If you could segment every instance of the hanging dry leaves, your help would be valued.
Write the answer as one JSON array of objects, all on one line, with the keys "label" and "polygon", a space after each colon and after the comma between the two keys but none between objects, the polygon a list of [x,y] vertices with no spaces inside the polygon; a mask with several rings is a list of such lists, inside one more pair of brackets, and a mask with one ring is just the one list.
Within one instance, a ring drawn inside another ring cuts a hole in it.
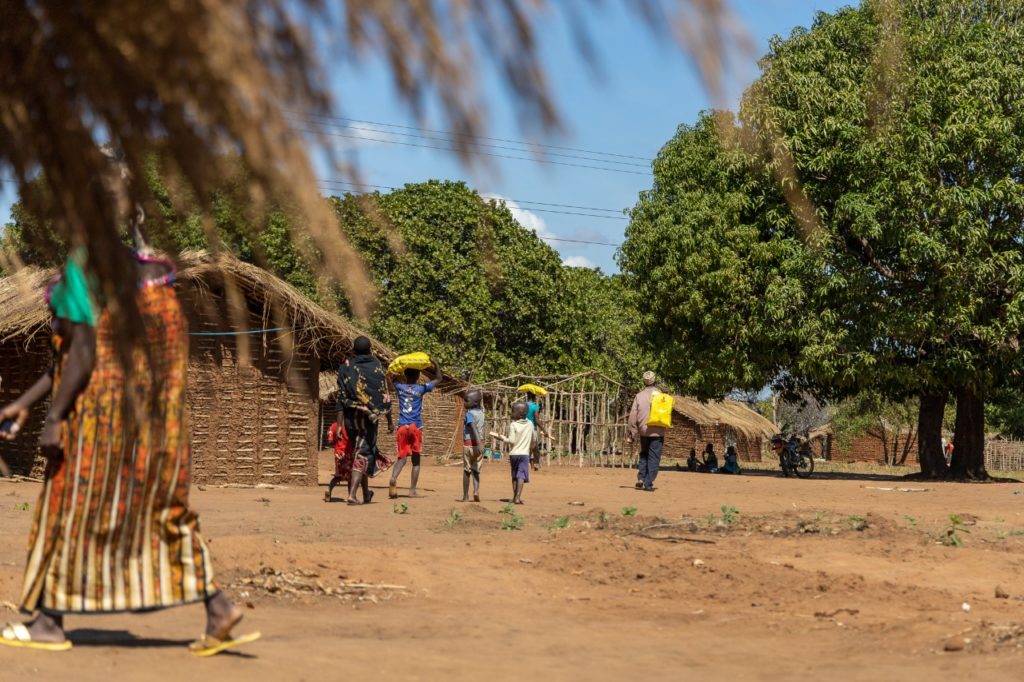
[{"label": "hanging dry leaves", "polygon": [[[313,267],[342,283],[357,316],[367,316],[374,296],[365,268],[338,228],[335,215],[319,194],[306,141],[287,118],[290,111],[313,117],[330,115],[337,109],[325,87],[324,60],[382,60],[403,100],[417,115],[433,100],[464,161],[475,136],[482,133],[487,117],[481,90],[483,73],[495,72],[515,103],[523,129],[531,134],[558,129],[561,123],[541,57],[541,25],[563,14],[584,56],[598,53],[589,38],[587,14],[605,4],[598,0],[562,4],[544,0],[414,0],[352,0],[335,4],[312,0],[182,0],[135,3],[12,0],[4,3],[0,25],[0,174],[15,179],[28,210],[49,221],[70,246],[83,246],[124,341],[136,338],[139,327],[130,288],[118,284],[135,280],[132,262],[118,245],[127,207],[153,205],[147,184],[130,180],[144,177],[144,160],[157,149],[168,172],[209,209],[211,188],[224,178],[226,155],[240,158],[247,172],[251,205],[259,207],[271,197],[286,197],[302,218],[300,227],[316,246]],[[629,0],[623,5],[656,32],[681,42],[691,52],[712,88],[719,84],[720,47],[741,34],[721,0]],[[111,178],[109,159],[99,149],[105,142],[122,151],[128,174]],[[358,180],[358,168],[342,167],[338,171]],[[34,178],[41,184],[41,192],[26,191]],[[358,93],[343,90],[340,105]],[[111,200],[111,182],[122,201]]]}]

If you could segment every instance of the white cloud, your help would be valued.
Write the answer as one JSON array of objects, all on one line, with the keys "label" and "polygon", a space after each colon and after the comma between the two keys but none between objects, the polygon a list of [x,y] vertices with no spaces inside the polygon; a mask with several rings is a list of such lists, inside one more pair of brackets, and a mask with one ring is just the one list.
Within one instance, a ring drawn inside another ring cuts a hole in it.
[{"label": "white cloud", "polygon": [[[532,231],[543,241],[557,251],[560,247],[557,238],[557,234],[550,229],[544,219],[535,213],[521,207],[514,201],[497,194],[489,193],[481,193],[485,199],[491,199],[504,202],[518,223],[528,230]],[[564,265],[571,267],[594,268],[598,266],[584,255],[564,256],[562,261]]]},{"label": "white cloud", "polygon": [[563,265],[570,267],[575,267],[591,269],[597,267],[596,264],[584,256],[577,255],[573,256],[570,256],[563,259]]},{"label": "white cloud", "polygon": [[516,202],[496,194],[491,194],[485,193],[481,195],[487,199],[492,199],[504,202],[516,220],[525,228],[532,231],[540,238],[551,246],[556,246],[550,242],[557,236],[548,227],[545,220],[536,214],[519,206]]}]

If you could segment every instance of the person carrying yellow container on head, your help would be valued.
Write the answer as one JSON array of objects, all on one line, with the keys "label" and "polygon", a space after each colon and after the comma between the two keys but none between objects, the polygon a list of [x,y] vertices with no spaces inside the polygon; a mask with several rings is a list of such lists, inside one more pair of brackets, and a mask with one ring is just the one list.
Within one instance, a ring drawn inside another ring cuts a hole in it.
[{"label": "person carrying yellow container on head", "polygon": [[[397,434],[398,459],[392,474],[389,485],[389,497],[393,499],[398,498],[397,481],[407,459],[412,459],[412,470],[408,497],[418,497],[417,487],[420,471],[423,434],[422,412],[424,395],[435,390],[436,381],[419,383],[421,369],[428,369],[422,366],[422,362],[411,363],[407,361],[402,363],[403,369],[400,377],[396,376],[393,382],[399,407],[399,416]],[[414,355],[422,355],[431,369],[435,379],[440,379],[440,367],[428,354],[419,353],[398,357],[388,370],[404,358]]]},{"label": "person carrying yellow container on head", "polygon": [[640,437],[640,449],[636,487],[650,493],[654,490],[654,481],[658,475],[666,430],[671,426],[672,396],[663,392],[655,385],[656,377],[653,371],[645,371],[642,378],[645,388],[636,395],[632,405],[627,426],[629,443]]},{"label": "person carrying yellow container on head", "polygon": [[525,384],[518,388],[519,392],[524,394],[527,407],[526,419],[530,421],[533,426],[534,432],[530,455],[531,464],[534,471],[539,471],[541,441],[540,437],[542,433],[546,438],[551,439],[550,433],[545,427],[540,414],[540,406],[537,398],[547,394],[547,390],[534,384]]}]

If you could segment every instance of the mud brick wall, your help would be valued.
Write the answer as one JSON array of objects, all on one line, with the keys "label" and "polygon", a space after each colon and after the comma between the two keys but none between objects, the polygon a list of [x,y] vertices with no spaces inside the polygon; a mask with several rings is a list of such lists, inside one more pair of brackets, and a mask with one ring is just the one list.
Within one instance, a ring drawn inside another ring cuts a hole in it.
[{"label": "mud brick wall", "polygon": [[[280,346],[274,334],[248,335],[249,361],[244,362],[237,346],[238,336],[216,334],[231,328],[223,300],[209,293],[201,301],[185,306],[190,318],[190,364],[187,400],[192,434],[193,480],[197,483],[276,484],[312,486],[317,484],[317,458],[318,401],[314,399],[320,362],[305,351],[288,352]],[[250,314],[248,329],[258,329],[267,326],[261,315]]]},{"label": "mud brick wall", "polygon": [[[28,340],[24,338],[14,339],[0,345],[0,404],[5,405],[17,398],[39,378],[50,366],[53,356],[48,329]],[[45,461],[39,456],[37,444],[45,415],[49,407],[49,400],[45,399],[38,402],[31,411],[29,420],[15,442],[0,441],[0,455],[15,474],[26,476],[42,476]]]},{"label": "mud brick wall", "polygon": [[679,458],[686,460],[692,447],[696,449],[699,457],[709,441],[713,444],[720,464],[724,463],[724,456],[728,444],[735,444],[740,462],[761,462],[763,441],[760,437],[749,437],[739,430],[725,424],[700,424],[678,412],[673,412],[672,427],[667,433],[663,457]]},{"label": "mud brick wall", "polygon": [[[864,463],[885,464],[885,450],[881,439],[878,435],[866,434],[857,438],[845,449],[839,448],[833,438],[830,442],[829,451],[831,461],[842,463]],[[889,435],[886,436],[890,451],[900,457],[906,442],[906,437]],[[918,454],[916,438],[907,457],[906,464],[918,462]]]}]

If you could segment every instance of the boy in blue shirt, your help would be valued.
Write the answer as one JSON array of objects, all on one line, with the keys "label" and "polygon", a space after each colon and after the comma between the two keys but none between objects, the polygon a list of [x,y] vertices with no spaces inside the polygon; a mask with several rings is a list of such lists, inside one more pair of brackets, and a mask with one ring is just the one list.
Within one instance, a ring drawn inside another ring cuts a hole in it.
[{"label": "boy in blue shirt", "polygon": [[485,416],[482,407],[482,393],[477,389],[472,389],[466,392],[464,399],[465,414],[463,459],[464,469],[462,502],[467,502],[469,498],[469,486],[472,479],[474,493],[473,502],[480,502],[479,490],[480,482],[480,463],[483,456],[483,448],[485,429]]},{"label": "boy in blue shirt", "polygon": [[[436,381],[419,384],[420,371],[415,369],[405,369],[404,374],[404,381],[395,381],[394,385],[399,407],[397,438],[398,459],[392,474],[389,487],[389,496],[392,500],[398,497],[397,481],[407,459],[411,457],[412,461],[411,481],[409,491],[410,498],[418,496],[417,487],[420,471],[423,433],[422,412],[424,395],[435,390]],[[433,376],[440,377],[440,371],[436,362],[431,358]]]}]

